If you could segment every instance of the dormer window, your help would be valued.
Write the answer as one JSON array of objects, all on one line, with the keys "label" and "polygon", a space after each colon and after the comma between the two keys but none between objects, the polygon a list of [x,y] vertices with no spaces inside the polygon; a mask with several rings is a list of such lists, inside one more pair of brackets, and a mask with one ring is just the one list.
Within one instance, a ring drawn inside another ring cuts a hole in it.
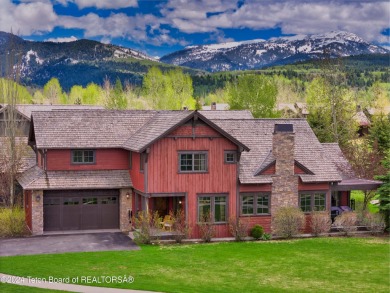
[{"label": "dormer window", "polygon": [[95,151],[93,150],[72,150],[72,164],[94,164],[95,162]]}]

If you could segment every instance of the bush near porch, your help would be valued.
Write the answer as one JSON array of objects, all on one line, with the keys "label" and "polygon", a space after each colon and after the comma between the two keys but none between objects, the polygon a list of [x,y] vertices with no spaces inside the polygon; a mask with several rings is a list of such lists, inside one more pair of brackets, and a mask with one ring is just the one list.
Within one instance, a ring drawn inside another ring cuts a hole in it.
[{"label": "bush near porch", "polygon": [[159,291],[166,292],[314,292],[388,292],[389,260],[389,240],[385,238],[318,238],[263,242],[243,242],[158,246],[144,246],[138,251],[122,251],[100,252],[4,257],[0,258],[0,272],[21,276],[43,277],[112,276],[132,275],[136,281],[131,284],[118,284],[114,283],[92,284],[98,286]]},{"label": "bush near porch", "polygon": [[23,209],[18,207],[12,208],[0,208],[0,237],[8,237],[23,236],[28,234],[28,230],[27,226],[25,222],[25,214]]}]

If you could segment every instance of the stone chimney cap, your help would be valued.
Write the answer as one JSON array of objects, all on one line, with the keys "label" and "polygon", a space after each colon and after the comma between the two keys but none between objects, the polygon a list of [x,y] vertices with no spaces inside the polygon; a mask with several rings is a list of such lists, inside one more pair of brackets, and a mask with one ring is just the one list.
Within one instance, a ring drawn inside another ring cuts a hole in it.
[{"label": "stone chimney cap", "polygon": [[274,133],[292,133],[294,132],[293,125],[294,124],[275,124]]}]

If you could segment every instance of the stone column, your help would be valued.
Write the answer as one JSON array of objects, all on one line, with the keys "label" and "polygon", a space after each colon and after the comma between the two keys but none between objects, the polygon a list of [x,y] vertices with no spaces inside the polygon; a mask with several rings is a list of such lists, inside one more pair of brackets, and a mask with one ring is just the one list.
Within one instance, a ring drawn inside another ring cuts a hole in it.
[{"label": "stone column", "polygon": [[42,235],[43,233],[44,218],[43,211],[43,190],[34,190],[32,193],[31,203],[32,223],[32,234],[35,235]]},{"label": "stone column", "polygon": [[273,183],[272,183],[271,206],[271,216],[279,207],[290,206],[298,206],[298,177],[294,175],[294,170],[295,162],[294,158],[295,140],[295,135],[292,124],[276,124],[273,136],[273,142],[272,153],[276,160],[276,164],[275,175],[272,176]]},{"label": "stone column", "polygon": [[132,207],[132,189],[120,189],[120,196],[119,200],[120,208],[120,230],[123,231],[130,231],[131,227],[131,222],[130,224],[131,219],[129,217],[129,211],[131,211]]}]

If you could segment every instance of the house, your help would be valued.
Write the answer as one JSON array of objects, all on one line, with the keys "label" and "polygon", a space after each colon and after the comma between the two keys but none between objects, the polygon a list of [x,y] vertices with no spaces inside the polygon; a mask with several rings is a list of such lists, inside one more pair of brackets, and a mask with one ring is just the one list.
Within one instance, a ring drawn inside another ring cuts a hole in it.
[{"label": "house", "polygon": [[[64,110],[87,109],[103,109],[103,106],[87,105],[57,105],[35,104],[15,104],[16,113],[15,117],[17,122],[18,129],[17,136],[23,136],[27,137],[29,132],[30,124],[30,118],[33,111],[41,111]],[[6,128],[7,112],[9,109],[9,105],[0,104],[0,137],[6,135]]]},{"label": "house", "polygon": [[308,214],[314,210],[330,210],[333,190],[343,179],[335,165],[328,157],[323,144],[319,142],[305,119],[254,119],[249,111],[136,111],[90,110],[56,111],[32,112],[28,142],[37,155],[37,165],[23,173],[18,179],[24,190],[26,220],[34,235],[51,231],[101,229],[120,229],[125,231],[130,229],[132,216],[141,211],[157,211],[161,217],[182,208],[191,227],[191,238],[199,238],[200,234],[196,225],[203,214],[211,212],[218,237],[230,237],[228,222],[230,218],[241,218],[253,225],[260,224],[270,233],[272,216],[280,206],[297,206]]}]

